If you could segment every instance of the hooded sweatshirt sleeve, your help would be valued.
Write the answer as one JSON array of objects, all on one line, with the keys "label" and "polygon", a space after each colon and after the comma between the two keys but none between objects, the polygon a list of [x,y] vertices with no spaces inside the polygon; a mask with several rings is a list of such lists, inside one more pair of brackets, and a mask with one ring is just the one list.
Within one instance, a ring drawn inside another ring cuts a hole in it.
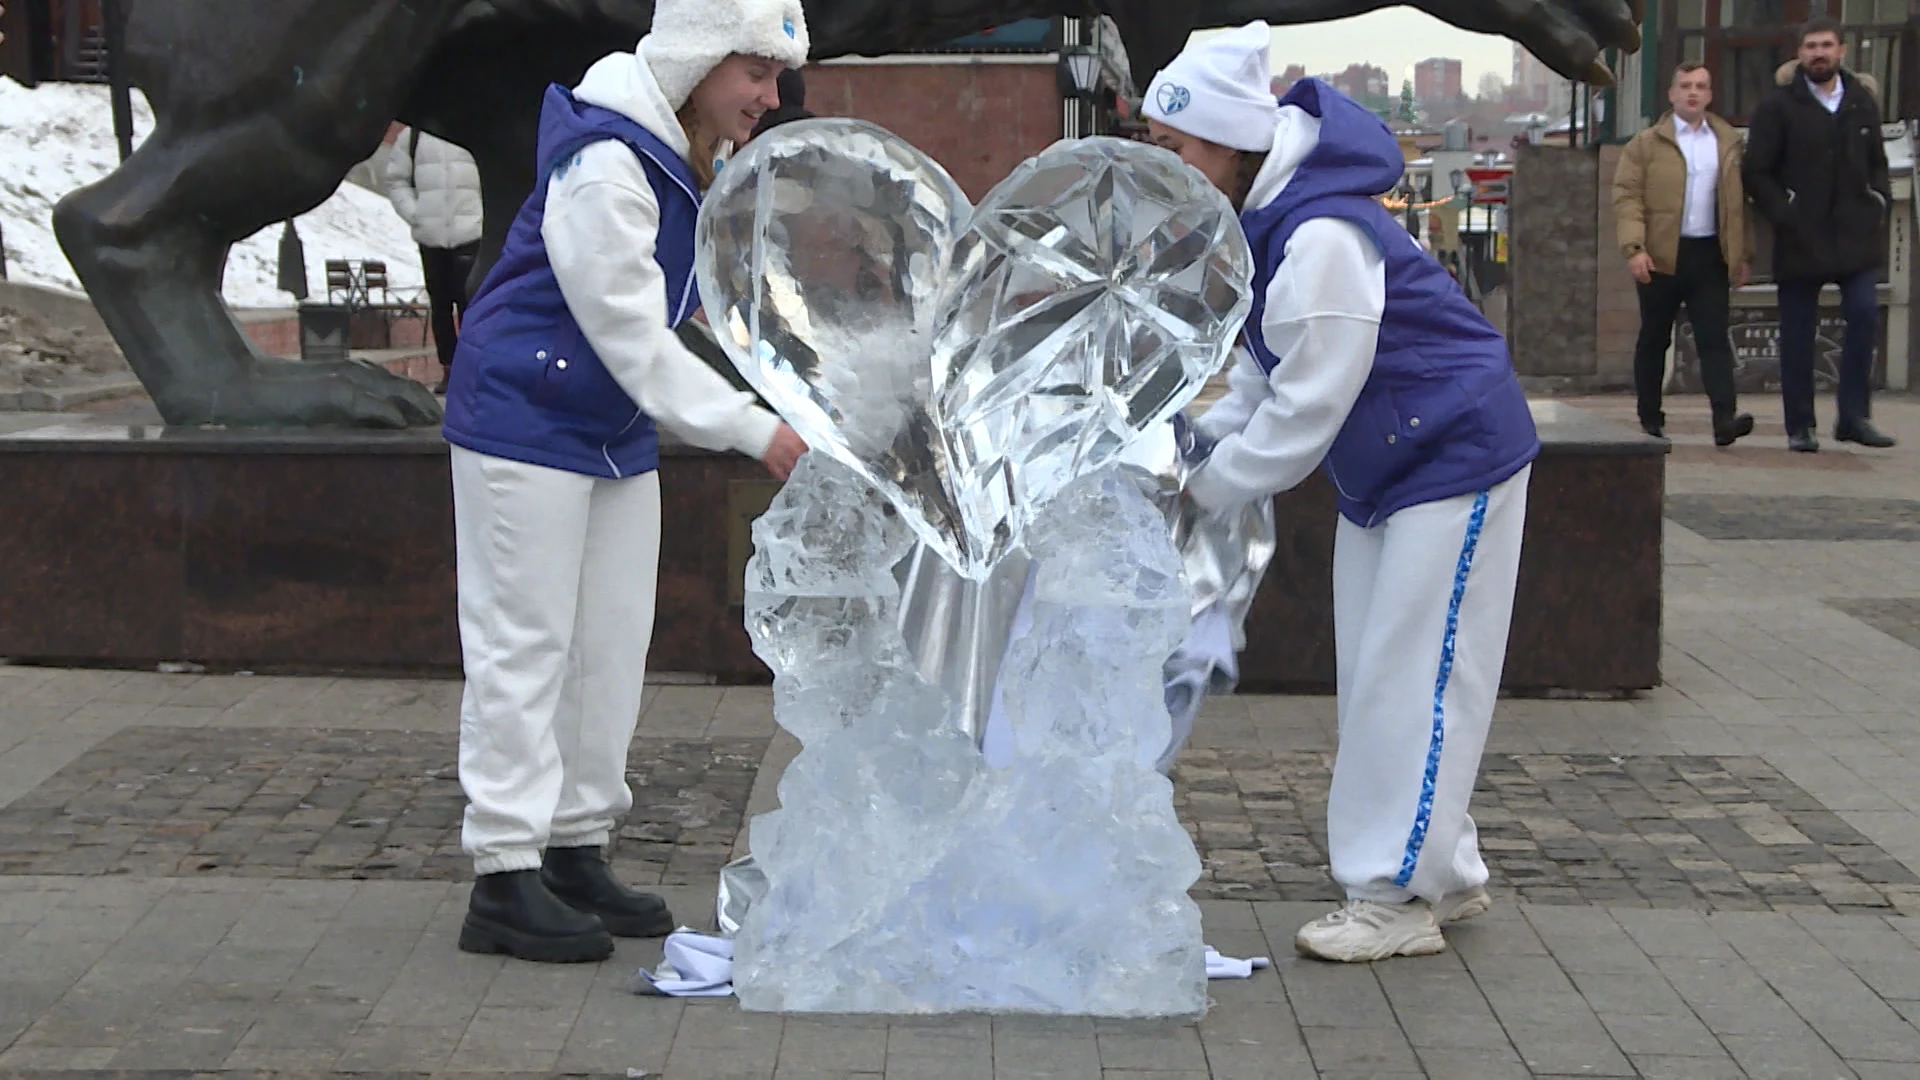
[{"label": "hooded sweatshirt sleeve", "polygon": [[1195,425],[1210,442],[1243,429],[1258,406],[1271,395],[1267,377],[1243,342],[1232,350],[1226,372],[1228,392],[1195,421]]},{"label": "hooded sweatshirt sleeve", "polygon": [[549,261],[569,309],[609,373],[647,415],[688,442],[710,450],[734,450],[755,458],[764,456],[780,421],[756,403],[752,394],[739,391],[684,346],[669,325],[665,279],[653,256],[661,210],[639,160],[619,142],[601,141],[584,148],[576,162],[550,180],[542,228]]},{"label": "hooded sweatshirt sleeve", "polygon": [[1218,512],[1292,488],[1313,471],[1327,454],[1371,373],[1386,296],[1384,257],[1361,227],[1337,218],[1316,218],[1301,225],[1290,238],[1286,253],[1267,290],[1265,313],[1259,331],[1278,362],[1264,382],[1241,371],[1232,381],[1234,390],[1198,422],[1203,432],[1220,437],[1209,459],[1189,480],[1188,493],[1204,510]]}]

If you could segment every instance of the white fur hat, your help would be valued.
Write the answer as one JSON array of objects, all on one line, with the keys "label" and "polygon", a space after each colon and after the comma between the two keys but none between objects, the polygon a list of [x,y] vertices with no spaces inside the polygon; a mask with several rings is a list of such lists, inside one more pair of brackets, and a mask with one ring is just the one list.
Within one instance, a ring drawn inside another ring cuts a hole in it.
[{"label": "white fur hat", "polygon": [[1190,45],[1153,79],[1144,98],[1143,115],[1189,135],[1242,151],[1266,151],[1272,147],[1278,120],[1279,104],[1271,89],[1269,54],[1272,33],[1266,23],[1257,21]]},{"label": "white fur hat", "polygon": [[656,0],[651,32],[640,42],[639,52],[671,107],[677,111],[711,70],[732,53],[770,58],[793,68],[804,66],[811,46],[800,0]]}]

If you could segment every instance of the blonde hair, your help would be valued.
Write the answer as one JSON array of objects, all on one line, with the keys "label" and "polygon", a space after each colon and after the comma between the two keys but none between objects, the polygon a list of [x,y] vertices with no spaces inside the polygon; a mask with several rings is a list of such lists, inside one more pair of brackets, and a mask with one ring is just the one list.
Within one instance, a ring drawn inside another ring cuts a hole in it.
[{"label": "blonde hair", "polygon": [[688,164],[700,189],[704,191],[709,188],[716,178],[715,160],[716,143],[700,129],[692,102],[690,100],[676,112],[676,118],[680,123],[689,142]]}]

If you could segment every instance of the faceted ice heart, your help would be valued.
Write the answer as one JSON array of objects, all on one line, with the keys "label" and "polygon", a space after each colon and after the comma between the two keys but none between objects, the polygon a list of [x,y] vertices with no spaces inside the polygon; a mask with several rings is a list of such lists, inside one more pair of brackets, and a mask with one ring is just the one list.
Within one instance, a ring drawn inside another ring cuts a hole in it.
[{"label": "faceted ice heart", "polygon": [[1222,365],[1250,306],[1251,257],[1232,206],[1203,176],[1163,149],[1127,140],[1101,138],[1058,143],[1021,166],[986,196],[955,250],[943,291],[942,321],[933,349],[934,411],[948,449],[950,483],[975,547],[967,554],[991,564],[1061,487],[1111,462],[1132,440],[1186,405]]},{"label": "faceted ice heart", "polygon": [[728,164],[704,201],[698,228],[697,273],[709,324],[741,374],[809,443],[864,475],[901,509],[907,520],[951,561],[963,542],[960,516],[942,476],[938,430],[925,413],[933,391],[928,363],[942,271],[970,210],[965,196],[946,173],[914,148],[869,124],[836,120],[787,124],[756,139]]},{"label": "faceted ice heart", "polygon": [[865,475],[900,508],[913,529],[960,572],[978,580],[1017,542],[1028,520],[1066,483],[1107,463],[1137,434],[1183,407],[1221,365],[1250,305],[1251,258],[1231,205],[1202,176],[1159,147],[1107,138],[1061,142],[1025,163],[973,210],[945,170],[904,142],[864,121],[832,119],[787,124],[753,141],[722,172],[700,211],[697,263],[700,291],[716,335],[741,373],[811,444]]}]

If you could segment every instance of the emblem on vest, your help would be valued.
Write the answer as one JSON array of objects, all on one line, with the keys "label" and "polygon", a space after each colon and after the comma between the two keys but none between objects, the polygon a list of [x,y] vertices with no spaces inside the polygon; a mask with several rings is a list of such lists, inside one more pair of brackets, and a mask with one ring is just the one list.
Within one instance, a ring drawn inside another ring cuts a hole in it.
[{"label": "emblem on vest", "polygon": [[1174,84],[1166,83],[1161,85],[1156,95],[1156,102],[1164,114],[1172,115],[1182,111],[1191,104],[1191,93],[1187,88]]}]

